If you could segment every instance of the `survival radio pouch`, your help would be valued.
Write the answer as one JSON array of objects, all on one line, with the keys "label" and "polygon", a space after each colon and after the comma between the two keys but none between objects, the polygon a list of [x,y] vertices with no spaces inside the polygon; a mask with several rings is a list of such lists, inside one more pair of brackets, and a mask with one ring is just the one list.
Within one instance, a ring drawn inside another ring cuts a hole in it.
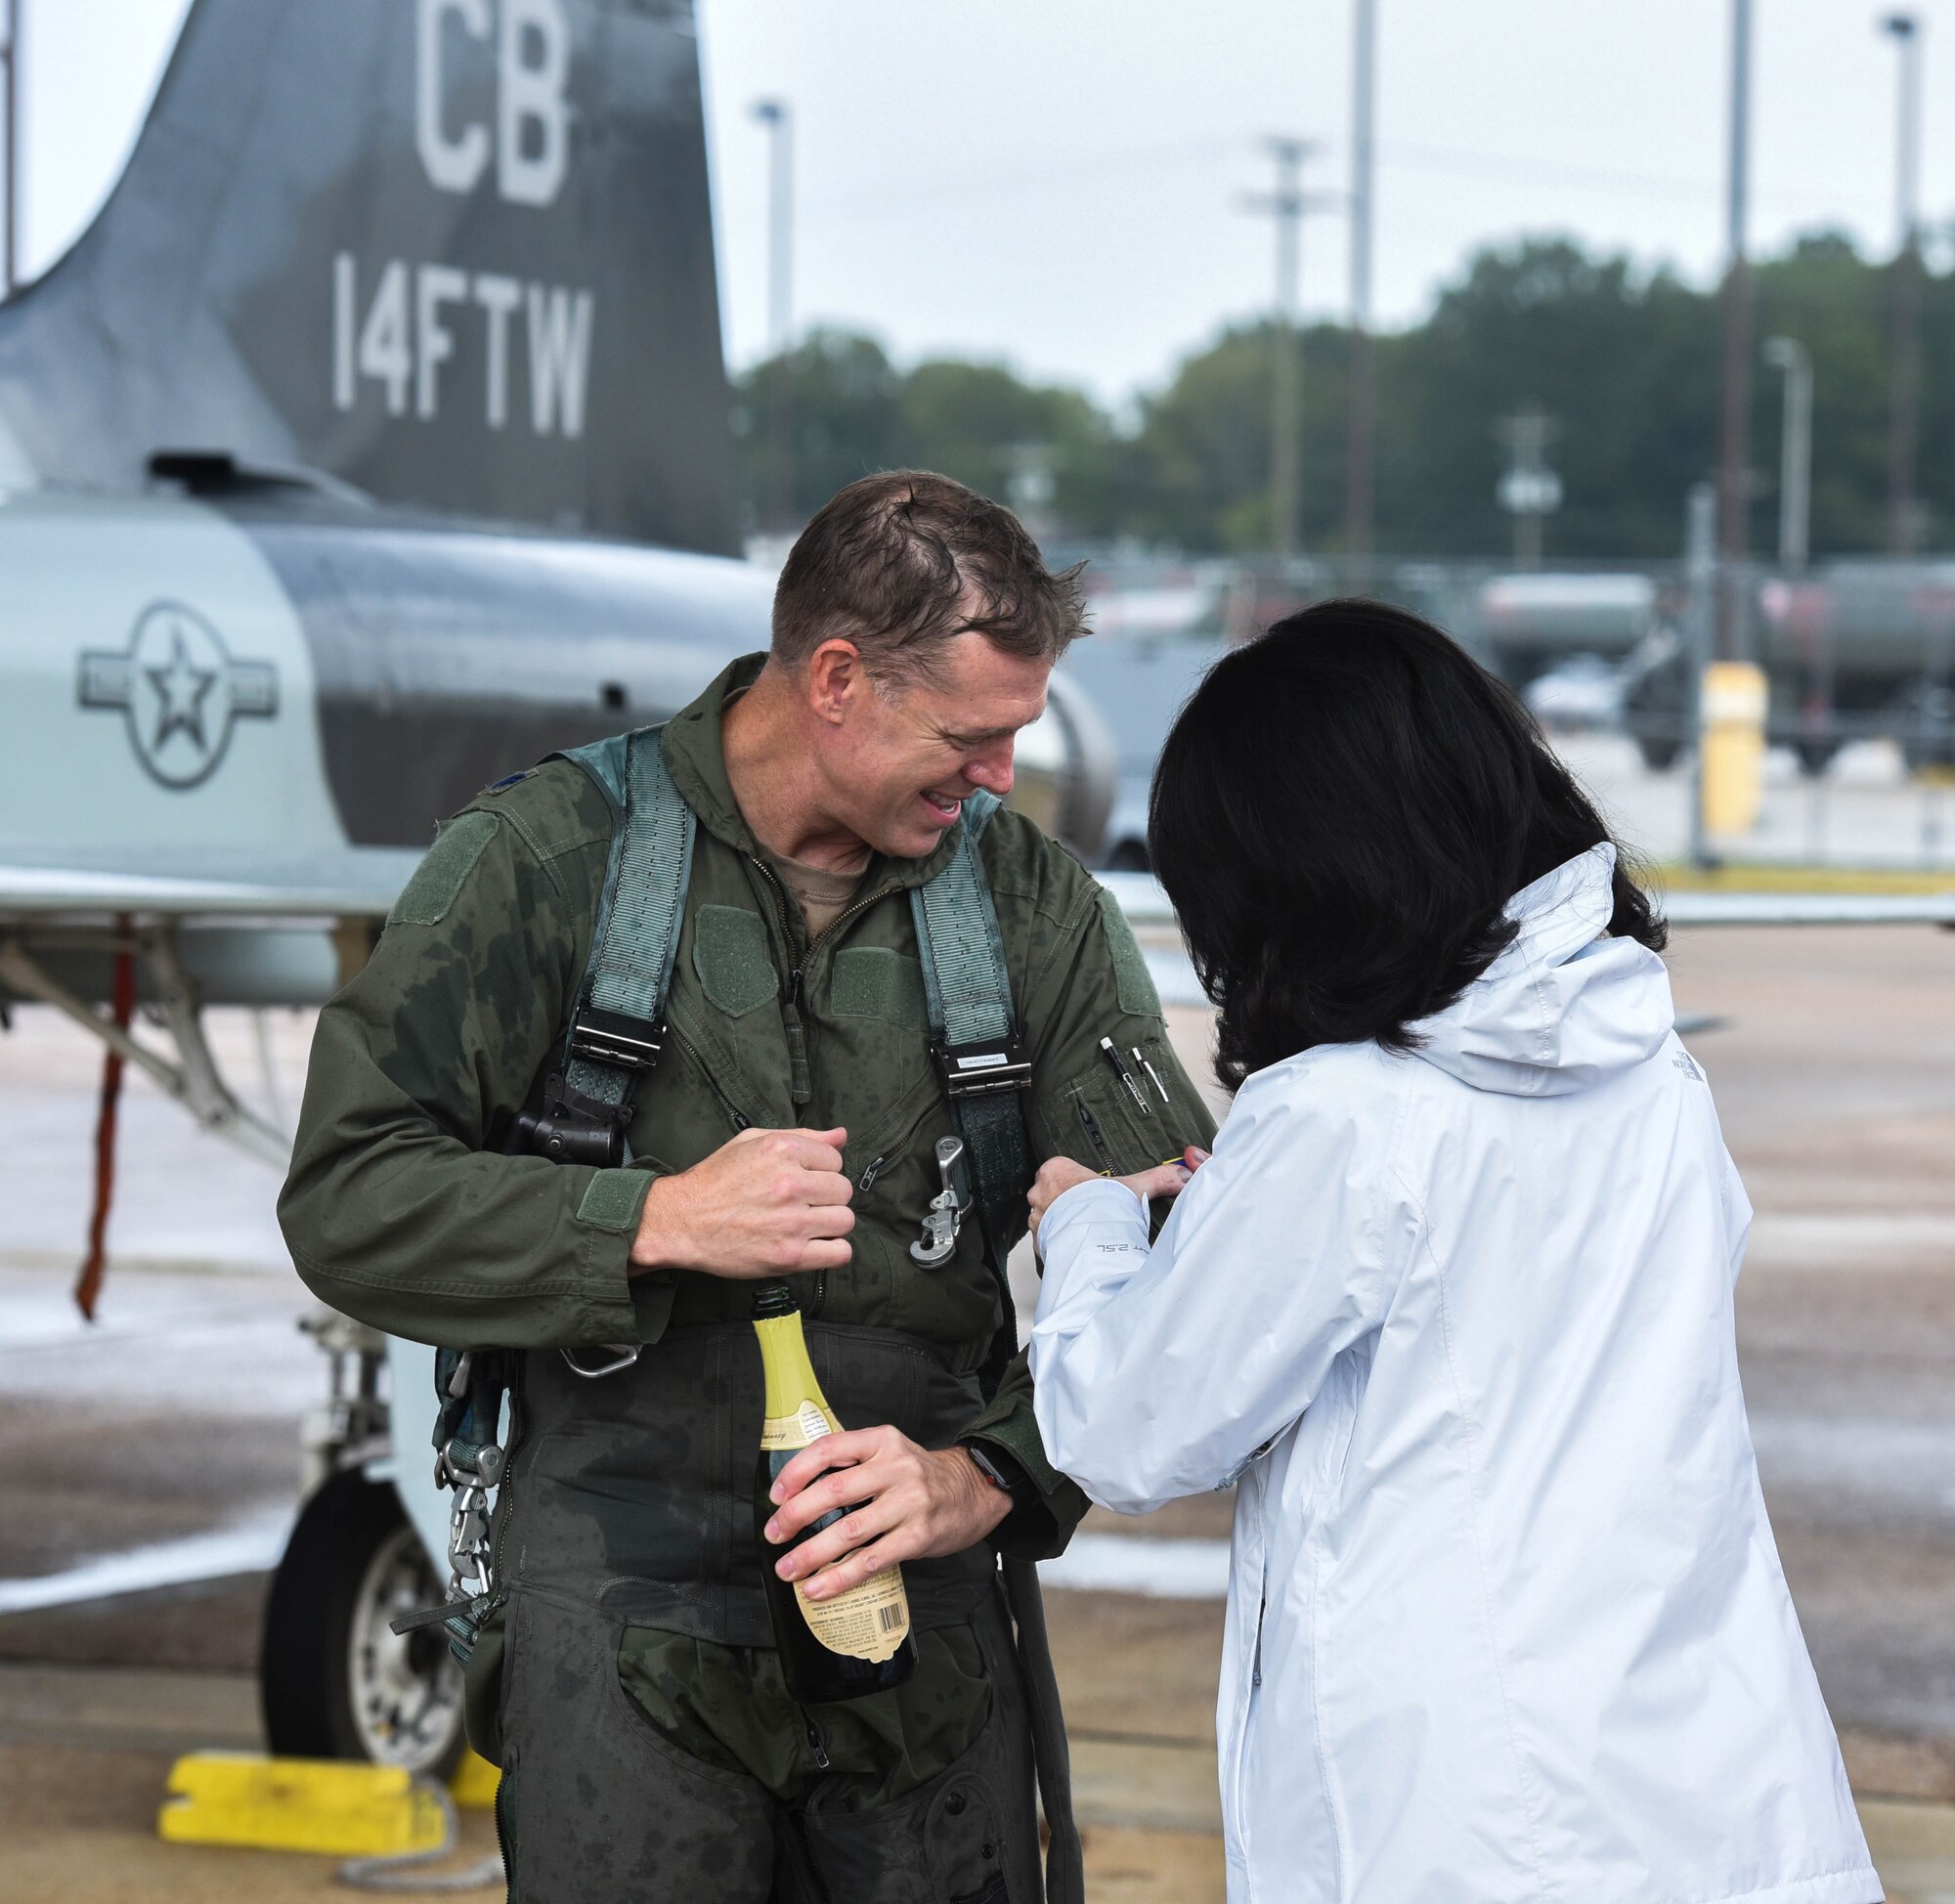
[{"label": "survival radio pouch", "polygon": [[[659,728],[645,728],[565,753],[605,792],[616,819],[587,973],[571,1015],[559,1062],[510,1128],[504,1150],[612,1168],[630,1162],[628,1127],[666,1044],[666,1010],[689,881],[697,820],[665,767]],[[981,1391],[988,1402],[1018,1349],[1015,1314],[1006,1269],[1007,1244],[1034,1171],[1022,1103],[1032,1075],[1016,1020],[1000,929],[978,844],[1000,801],[981,790],[966,799],[955,847],[945,867],[911,894],[934,1061],[962,1147],[959,1174],[967,1177],[1004,1316],[981,1371]],[[503,1469],[496,1429],[511,1370],[504,1354],[437,1355],[436,1481],[452,1488],[450,1604],[395,1623],[397,1631],[441,1622],[456,1655],[465,1665],[482,1620],[499,1603],[488,1535],[487,1494]],[[1034,1566],[1007,1559],[1001,1569],[1025,1681],[1040,1796],[1051,1833],[1046,1877],[1050,1904],[1080,1904],[1084,1894],[1082,1853],[1071,1805],[1068,1752]],[[595,1379],[631,1364],[640,1350],[624,1344],[561,1353],[574,1372]],[[945,1154],[947,1224],[963,1215]]]}]

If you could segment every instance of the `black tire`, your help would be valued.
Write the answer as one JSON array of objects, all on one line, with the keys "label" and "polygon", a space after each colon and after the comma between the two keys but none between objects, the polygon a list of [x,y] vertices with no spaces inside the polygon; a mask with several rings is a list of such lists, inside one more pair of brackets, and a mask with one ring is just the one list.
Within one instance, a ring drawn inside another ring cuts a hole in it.
[{"label": "black tire", "polygon": [[1646,768],[1653,772],[1667,772],[1674,766],[1682,751],[1681,741],[1673,738],[1643,735],[1636,738],[1636,746]]},{"label": "black tire", "polygon": [[347,1469],[330,1477],[305,1504],[274,1578],[260,1649],[260,1692],[267,1742],[274,1754],[393,1763],[447,1779],[464,1753],[460,1672],[438,1626],[395,1637],[385,1623],[399,1614],[438,1603],[443,1589],[392,1489]]}]

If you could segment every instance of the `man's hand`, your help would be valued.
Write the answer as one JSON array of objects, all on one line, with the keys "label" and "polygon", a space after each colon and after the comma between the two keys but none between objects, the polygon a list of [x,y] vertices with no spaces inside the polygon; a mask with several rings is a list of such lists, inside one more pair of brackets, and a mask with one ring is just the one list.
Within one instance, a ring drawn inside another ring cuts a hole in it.
[{"label": "man's hand", "polygon": [[765,1130],[754,1128],[742,1132],[691,1169],[655,1180],[647,1193],[631,1254],[631,1275],[659,1268],[681,1268],[729,1278],[758,1279],[847,1266],[850,1259],[851,1185],[841,1169],[846,1131]]},{"label": "man's hand", "polygon": [[827,1435],[796,1456],[777,1479],[770,1494],[779,1507],[764,1529],[768,1540],[783,1544],[813,1521],[838,1508],[849,1509],[844,1518],[775,1564],[783,1579],[803,1581],[808,1597],[820,1601],[857,1585],[883,1569],[905,1560],[956,1554],[986,1536],[1011,1511],[1011,1499],[981,1474],[963,1448],[934,1451],[923,1449],[891,1426]]},{"label": "man's hand", "polygon": [[[1068,1157],[1059,1156],[1047,1160],[1041,1167],[1028,1193],[1031,1229],[1034,1235],[1047,1209],[1064,1191],[1081,1184],[1099,1181],[1101,1175]],[[1207,1153],[1190,1146],[1183,1162],[1170,1162],[1115,1179],[1147,1200],[1174,1196],[1186,1186],[1194,1169],[1206,1159]]]}]

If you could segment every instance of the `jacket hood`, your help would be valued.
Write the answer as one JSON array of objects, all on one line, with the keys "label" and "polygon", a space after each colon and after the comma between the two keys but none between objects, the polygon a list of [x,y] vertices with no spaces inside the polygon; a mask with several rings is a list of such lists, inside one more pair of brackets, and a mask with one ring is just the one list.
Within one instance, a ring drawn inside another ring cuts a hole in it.
[{"label": "jacket hood", "polygon": [[1451,1007],[1412,1025],[1419,1058],[1479,1090],[1517,1096],[1553,1096],[1584,1092],[1654,1057],[1673,1028],[1674,1012],[1667,971],[1660,957],[1636,941],[1602,936],[1613,908],[1614,846],[1604,843],[1570,860],[1515,894],[1503,911],[1518,927],[1517,936]]}]

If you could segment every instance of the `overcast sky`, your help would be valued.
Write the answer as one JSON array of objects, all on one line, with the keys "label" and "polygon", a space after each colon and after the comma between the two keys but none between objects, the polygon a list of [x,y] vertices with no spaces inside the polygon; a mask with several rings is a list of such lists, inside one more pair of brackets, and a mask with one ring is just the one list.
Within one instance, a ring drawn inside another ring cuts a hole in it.
[{"label": "overcast sky", "polygon": [[[748,363],[765,346],[765,137],[747,110],[763,94],[789,99],[798,118],[797,319],[868,328],[905,359],[938,351],[992,357],[1117,398],[1162,379],[1178,357],[1271,295],[1270,222],[1239,207],[1270,176],[1257,140],[1276,131],[1323,141],[1310,183],[1334,196],[1347,182],[1350,0],[699,0],[729,358]],[[1729,12],[1724,0],[1379,0],[1377,299],[1385,324],[1413,322],[1477,244],[1561,231],[1711,281],[1721,245]],[[1894,53],[1863,0],[1756,0],[1754,244],[1821,225],[1844,227],[1874,250],[1892,244]],[[113,181],[185,9],[185,0],[27,0],[24,249],[31,268],[64,250]],[[1924,217],[1936,226],[1955,218],[1955,140],[1941,114],[1955,95],[1955,0],[1920,0],[1926,31]],[[1339,314],[1346,294],[1346,221],[1333,206],[1309,220],[1305,250],[1306,305]]]}]

